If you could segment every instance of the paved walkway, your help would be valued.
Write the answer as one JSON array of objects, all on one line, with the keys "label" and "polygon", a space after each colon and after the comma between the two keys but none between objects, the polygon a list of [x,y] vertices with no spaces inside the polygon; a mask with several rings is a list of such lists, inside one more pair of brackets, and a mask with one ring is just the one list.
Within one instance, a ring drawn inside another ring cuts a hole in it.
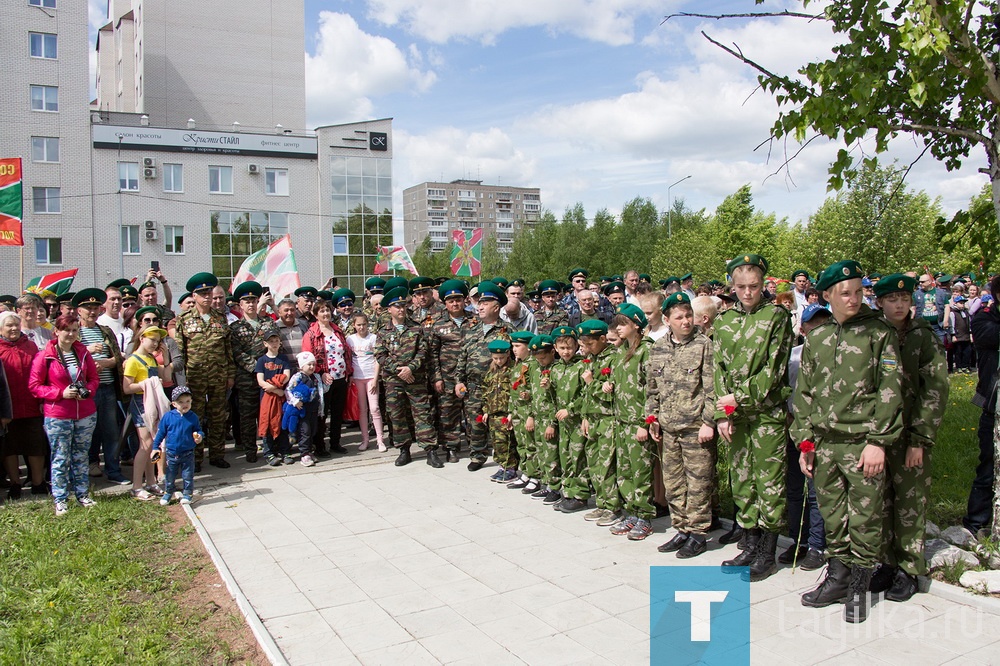
[{"label": "paved walkway", "polygon": [[[670,534],[668,518],[655,521],[657,532],[644,542],[629,542],[583,520],[581,514],[565,515],[487,479],[493,467],[469,474],[465,460],[434,471],[420,458],[402,469],[392,466],[393,453],[360,452],[348,441],[352,453],[310,468],[248,466],[240,459],[225,474],[199,478],[205,494],[194,508],[238,583],[291,665],[315,664],[648,664],[648,613],[649,565],[716,565],[735,552],[712,543],[710,552],[687,563],[655,550]],[[816,585],[820,573],[784,570],[752,588],[752,663],[773,666],[821,663],[960,664],[966,665],[1000,663],[1000,615],[923,593],[907,604],[878,603],[869,622],[854,627],[841,621],[842,606],[819,610],[801,607],[798,595]]]}]

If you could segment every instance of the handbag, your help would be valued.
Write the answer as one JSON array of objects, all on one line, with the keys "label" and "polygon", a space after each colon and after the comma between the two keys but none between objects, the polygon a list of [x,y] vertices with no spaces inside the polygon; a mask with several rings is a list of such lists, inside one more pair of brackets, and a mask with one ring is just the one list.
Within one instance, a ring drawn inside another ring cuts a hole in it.
[{"label": "handbag", "polygon": [[358,402],[358,392],[356,383],[348,378],[348,387],[346,399],[342,417],[344,421],[357,421],[360,419]]}]

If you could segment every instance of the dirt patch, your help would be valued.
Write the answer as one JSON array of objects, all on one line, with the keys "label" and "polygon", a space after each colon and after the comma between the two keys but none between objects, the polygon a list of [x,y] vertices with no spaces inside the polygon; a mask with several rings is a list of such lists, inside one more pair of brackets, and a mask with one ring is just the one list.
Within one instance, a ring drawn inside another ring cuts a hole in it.
[{"label": "dirt patch", "polygon": [[169,556],[198,571],[188,585],[179,591],[177,600],[180,607],[205,614],[205,619],[200,625],[202,631],[219,646],[207,663],[220,664],[247,664],[266,666],[270,663],[258,644],[251,630],[211,560],[195,530],[180,505],[171,505],[167,512],[171,520],[166,529],[177,537]]}]

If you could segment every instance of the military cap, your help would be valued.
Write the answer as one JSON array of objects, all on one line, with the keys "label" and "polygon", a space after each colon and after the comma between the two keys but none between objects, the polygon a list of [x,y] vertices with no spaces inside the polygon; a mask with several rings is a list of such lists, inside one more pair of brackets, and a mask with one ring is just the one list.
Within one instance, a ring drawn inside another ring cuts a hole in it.
[{"label": "military cap", "polygon": [[580,276],[587,278],[589,277],[589,273],[586,269],[582,268],[573,268],[568,275],[568,279],[571,283],[575,277]]},{"label": "military cap", "polygon": [[178,304],[182,303],[187,299],[192,297],[192,293],[190,292],[183,292],[178,299]]},{"label": "military cap", "polygon": [[529,343],[529,349],[533,352],[552,350],[554,347],[554,341],[551,335],[537,335],[532,337]]},{"label": "military cap", "polygon": [[388,307],[395,304],[404,304],[409,293],[407,288],[400,286],[386,291],[383,296],[382,306],[387,308]]},{"label": "military cap", "polygon": [[881,297],[896,292],[904,292],[912,294],[916,286],[916,280],[913,278],[904,274],[897,273],[888,275],[879,280],[874,287],[874,291],[877,297]]},{"label": "military cap", "polygon": [[237,303],[237,300],[233,295],[229,294],[225,296],[225,302],[230,305],[233,305]]},{"label": "military cap", "polygon": [[682,291],[680,292],[675,292],[665,299],[661,307],[661,312],[664,314],[668,314],[670,309],[675,306],[684,305],[690,306],[690,299],[688,295]]},{"label": "military cap", "polygon": [[877,272],[871,272],[868,277],[874,282],[876,282],[881,279],[883,275]]},{"label": "military cap", "polygon": [[409,290],[409,284],[405,277],[397,276],[391,278],[385,282],[383,289],[383,293],[386,293],[392,289],[399,287],[403,287]]},{"label": "military cap", "polygon": [[330,304],[333,300],[334,296],[333,292],[326,290],[317,290],[314,298],[318,301],[324,301]]},{"label": "military cap", "polygon": [[377,277],[371,277],[365,281],[365,288],[372,293],[382,293],[386,283],[384,279]]},{"label": "military cap", "polygon": [[17,298],[12,295],[0,295],[0,304],[6,305],[12,308],[16,307]]},{"label": "military cap", "polygon": [[693,273],[689,272],[684,274],[679,278],[680,282],[683,282],[689,280],[693,280]]},{"label": "military cap", "polygon": [[444,277],[436,277],[434,281],[436,286],[440,286],[441,285],[449,279],[450,278]]},{"label": "military cap", "polygon": [[755,254],[744,254],[733,259],[727,264],[726,269],[727,273],[731,275],[735,268],[746,265],[757,266],[766,274],[768,271],[768,262],[763,256]]},{"label": "military cap", "polygon": [[539,293],[543,295],[547,293],[555,293],[557,294],[561,291],[559,282],[555,280],[544,280],[539,285]]},{"label": "military cap", "polygon": [[353,305],[354,301],[356,300],[356,296],[354,292],[347,288],[342,288],[333,292],[331,301],[338,307],[344,305],[348,302]]},{"label": "military cap", "polygon": [[529,300],[534,301],[541,301],[541,293],[536,290],[525,293]]},{"label": "military cap", "polygon": [[293,292],[296,297],[310,297],[315,299],[318,295],[318,291],[315,287],[309,286],[301,286]]},{"label": "military cap", "polygon": [[665,289],[670,283],[668,279],[661,279],[657,281],[661,288]]},{"label": "military cap", "polygon": [[675,284],[680,285],[681,281],[681,278],[674,276],[669,276],[664,282],[664,287],[672,285],[670,284]]},{"label": "military cap", "polygon": [[126,278],[120,278],[113,281],[106,286],[106,289],[114,288],[119,289],[126,286],[131,286],[131,281]]},{"label": "military cap", "polygon": [[643,273],[639,273],[638,277],[640,281],[644,281],[648,283],[651,283],[652,279],[650,274]]},{"label": "military cap", "polygon": [[107,299],[105,291],[97,288],[88,288],[76,293],[72,298],[72,303],[73,307],[100,305],[104,304]]},{"label": "military cap", "polygon": [[609,296],[613,293],[625,293],[625,285],[620,281],[614,281],[603,288],[603,292],[605,296]]},{"label": "military cap", "polygon": [[565,284],[562,291],[567,294],[571,293],[575,290],[574,289],[571,283],[566,285]]},{"label": "military cap", "polygon": [[490,341],[487,346],[490,353],[499,353],[510,352],[511,348],[511,344],[509,341],[502,339],[495,339]]},{"label": "military cap", "polygon": [[151,281],[145,281],[138,286],[138,291],[141,292],[145,289],[151,287],[155,289],[157,285]]},{"label": "military cap", "polygon": [[186,282],[186,291],[194,292],[206,289],[212,289],[218,285],[218,279],[214,274],[207,272],[201,272],[194,275]]},{"label": "military cap", "polygon": [[863,278],[864,273],[859,263],[853,260],[845,260],[835,263],[827,267],[818,277],[816,288],[821,292],[830,289],[833,285],[846,280]]},{"label": "military cap", "polygon": [[429,277],[420,276],[410,279],[408,285],[411,294],[427,289],[433,289],[436,285],[434,279]]},{"label": "military cap", "polygon": [[162,320],[162,314],[160,308],[154,305],[139,307],[134,316],[136,321],[139,322],[147,314],[153,314]]},{"label": "military cap", "polygon": [[534,336],[534,334],[530,331],[525,330],[521,331],[516,331],[511,334],[511,338],[512,342],[516,343],[529,344]]},{"label": "military cap", "polygon": [[57,303],[72,303],[75,293],[73,292],[67,292],[56,296]]},{"label": "military cap", "polygon": [[622,275],[620,274],[616,274],[611,276],[611,280],[614,282],[615,281],[619,281],[620,283],[624,279]]},{"label": "military cap", "polygon": [[510,283],[511,282],[504,277],[495,277],[489,280],[502,289],[506,290]]},{"label": "military cap", "polygon": [[584,321],[577,325],[576,330],[578,338],[585,335],[594,336],[606,335],[608,331],[608,326],[603,320],[597,319],[593,319]]},{"label": "military cap", "polygon": [[259,298],[263,292],[263,288],[258,282],[250,280],[241,283],[234,289],[233,294],[236,299],[242,299],[245,297],[254,297]]},{"label": "military cap", "polygon": [[498,301],[501,306],[507,305],[507,297],[503,289],[491,281],[483,281],[478,284],[477,288],[480,300],[493,300]]},{"label": "military cap", "polygon": [[612,281],[612,280],[611,276],[600,276],[599,280],[603,283],[607,283]]},{"label": "military cap", "polygon": [[515,278],[509,282],[508,287],[512,286],[523,287],[525,286],[525,280],[522,278]]},{"label": "military cap", "polygon": [[443,301],[452,296],[460,296],[464,297],[468,296],[469,289],[462,280],[454,279],[450,279],[441,284],[438,288],[438,293],[441,300]]},{"label": "military cap", "polygon": [[647,319],[642,309],[631,303],[622,303],[617,308],[617,313],[627,317],[641,329],[644,329],[648,324]]},{"label": "military cap", "polygon": [[564,326],[555,327],[550,334],[555,338],[564,337],[571,337],[575,339],[578,337],[576,327]]},{"label": "military cap", "polygon": [[936,281],[941,284],[949,283],[953,281],[953,276],[949,274],[945,273],[938,273],[935,277]]},{"label": "military cap", "polygon": [[126,285],[119,288],[123,301],[128,300],[138,300],[138,291],[134,287],[130,285]]},{"label": "military cap", "polygon": [[800,274],[804,276],[808,279],[810,278],[809,274],[806,270],[802,269],[798,269],[792,273],[790,278],[793,282]]}]

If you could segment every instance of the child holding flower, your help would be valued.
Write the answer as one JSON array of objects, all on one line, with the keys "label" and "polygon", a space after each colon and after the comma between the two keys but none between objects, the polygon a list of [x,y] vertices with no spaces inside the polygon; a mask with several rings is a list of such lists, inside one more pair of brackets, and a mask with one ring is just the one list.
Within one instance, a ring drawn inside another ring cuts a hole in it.
[{"label": "child holding flower", "polygon": [[555,338],[555,349],[560,359],[553,364],[550,376],[558,409],[554,415],[558,423],[558,465],[547,482],[550,488],[560,494],[562,498],[554,501],[548,496],[542,501],[565,513],[571,513],[585,509],[590,496],[590,487],[585,445],[585,439],[580,429],[581,419],[580,415],[583,383],[581,378],[582,368],[586,367],[578,354],[579,345],[575,328],[568,326],[562,326],[554,328],[552,334]]},{"label": "child holding flower", "polygon": [[[531,495],[533,499],[557,501],[558,493],[550,488],[549,484],[554,477],[558,479],[558,439],[555,396],[551,378],[551,372],[555,358],[554,341],[550,335],[537,335],[532,338],[529,346],[535,362],[530,369],[528,378],[532,400],[532,412],[526,428],[533,434],[533,450],[527,458],[531,463],[524,465],[531,477],[538,480],[538,487]],[[521,491],[527,493],[527,487]]]},{"label": "child holding flower", "polygon": [[494,459],[500,468],[489,478],[496,482],[507,483],[517,478],[518,458],[516,448],[512,446],[509,410],[511,387],[510,377],[511,357],[511,343],[501,338],[489,342],[487,346],[491,359],[491,364],[484,377],[482,387],[483,413],[476,416],[477,422],[485,426],[487,430],[489,442],[493,450]]},{"label": "child holding flower", "polygon": [[599,526],[610,526],[620,521],[621,503],[617,482],[617,468],[614,443],[614,433],[615,423],[612,394],[602,389],[610,374],[616,350],[607,340],[608,325],[600,320],[588,320],[577,325],[577,334],[586,356],[582,361],[584,368],[580,376],[583,381],[581,411],[581,430],[586,438],[586,456],[597,508],[584,516],[585,520],[594,521]]},{"label": "child holding flower", "polygon": [[510,416],[513,427],[513,437],[521,467],[521,475],[517,480],[508,484],[508,488],[532,493],[539,489],[539,481],[527,472],[537,472],[532,466],[532,457],[534,450],[534,432],[527,428],[532,413],[531,388],[528,379],[534,360],[530,355],[529,344],[534,335],[529,331],[518,331],[511,334],[511,340],[514,362],[510,370],[511,391],[510,406]]}]

